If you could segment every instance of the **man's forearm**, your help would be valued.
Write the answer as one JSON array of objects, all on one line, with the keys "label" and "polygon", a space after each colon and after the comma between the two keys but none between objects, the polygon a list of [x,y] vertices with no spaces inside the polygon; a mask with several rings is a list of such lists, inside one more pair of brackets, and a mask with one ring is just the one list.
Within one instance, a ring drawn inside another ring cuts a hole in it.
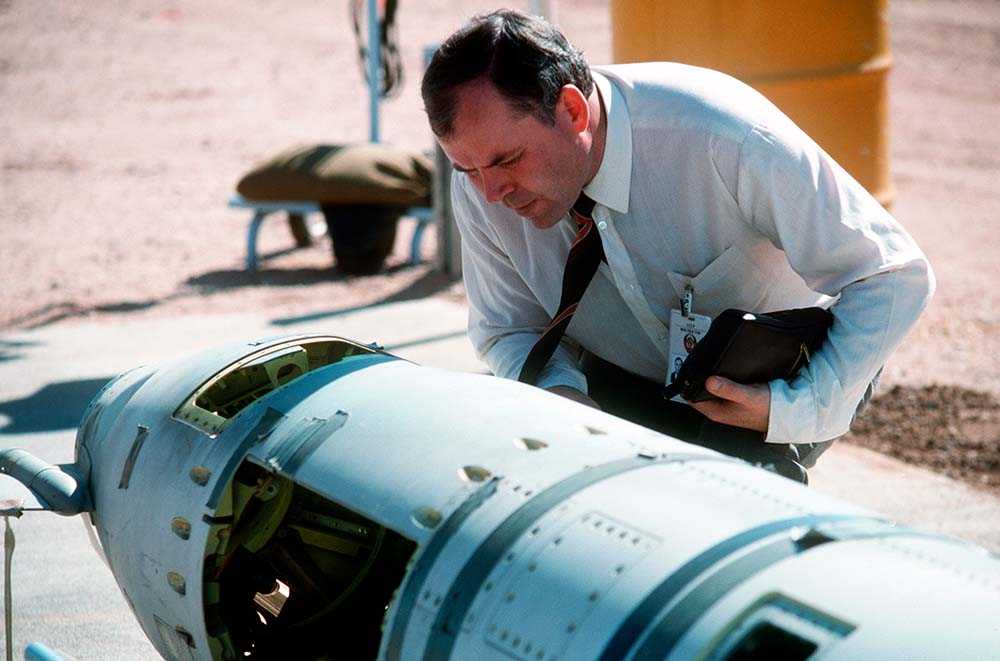
[{"label": "man's forearm", "polygon": [[[477,344],[475,337],[476,333],[470,329],[470,337],[481,359],[485,361],[495,376],[516,380],[527,356],[539,335],[533,332],[522,332],[512,333]],[[576,356],[561,343],[541,373],[536,386],[547,389],[560,386],[570,387],[586,395],[587,391],[587,380],[578,367]]]},{"label": "man's forearm", "polygon": [[547,388],[548,391],[563,397],[582,404],[600,410],[601,408],[597,403],[586,394],[575,388],[560,385]]},{"label": "man's forearm", "polygon": [[770,383],[771,407],[767,441],[778,443],[818,442],[832,439],[847,432],[858,405],[872,380],[918,318],[933,293],[934,277],[926,261],[918,260],[895,271],[876,275],[850,285],[843,290],[840,301],[833,307],[835,322],[823,347],[811,357],[809,365],[790,383],[779,380]]}]

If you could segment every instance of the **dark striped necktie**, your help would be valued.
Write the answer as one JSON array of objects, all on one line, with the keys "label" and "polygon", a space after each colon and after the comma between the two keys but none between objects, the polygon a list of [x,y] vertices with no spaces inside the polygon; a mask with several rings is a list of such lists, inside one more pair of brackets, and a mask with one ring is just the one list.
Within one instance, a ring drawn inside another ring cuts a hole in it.
[{"label": "dark striped necktie", "polygon": [[522,367],[518,380],[533,385],[556,349],[578,307],[580,301],[597,270],[600,263],[605,257],[599,233],[595,227],[592,215],[595,202],[582,193],[570,211],[578,226],[578,231],[571,246],[563,276],[561,298],[558,310],[530,351]]}]

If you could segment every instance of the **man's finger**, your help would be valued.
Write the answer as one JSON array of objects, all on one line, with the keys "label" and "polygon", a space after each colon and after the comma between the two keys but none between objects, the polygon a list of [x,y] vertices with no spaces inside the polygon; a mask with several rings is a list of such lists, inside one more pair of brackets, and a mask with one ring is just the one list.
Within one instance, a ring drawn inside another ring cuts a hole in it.
[{"label": "man's finger", "polygon": [[711,420],[725,424],[728,424],[727,420],[731,413],[731,405],[721,401],[706,400],[699,402],[691,403],[691,406]]},{"label": "man's finger", "polygon": [[706,381],[706,390],[711,394],[722,399],[733,401],[741,402],[745,401],[746,397],[745,387],[735,382],[720,376],[711,376]]}]

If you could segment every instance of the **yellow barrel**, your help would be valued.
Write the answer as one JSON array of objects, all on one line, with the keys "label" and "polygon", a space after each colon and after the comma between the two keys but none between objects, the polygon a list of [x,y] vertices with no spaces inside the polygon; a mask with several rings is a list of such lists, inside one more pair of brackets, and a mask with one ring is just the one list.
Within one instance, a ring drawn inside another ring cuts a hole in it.
[{"label": "yellow barrel", "polygon": [[889,172],[888,135],[888,74],[891,64],[886,0],[612,0],[613,50],[616,62],[665,60],[683,62],[720,70],[747,82],[773,101],[883,204],[888,207],[895,195]]}]

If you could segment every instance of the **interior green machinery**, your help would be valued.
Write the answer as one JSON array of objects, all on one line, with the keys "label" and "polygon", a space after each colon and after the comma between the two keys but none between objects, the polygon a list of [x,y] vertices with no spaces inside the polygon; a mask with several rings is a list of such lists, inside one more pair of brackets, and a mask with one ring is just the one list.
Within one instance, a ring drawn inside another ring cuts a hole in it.
[{"label": "interior green machinery", "polygon": [[[297,659],[374,658],[378,650],[385,611],[404,574],[415,543],[287,479],[244,460],[222,494],[210,524],[203,569],[205,615],[212,656],[218,659],[286,658],[292,649]],[[204,382],[176,410],[172,417],[215,438],[246,406],[315,369],[379,352],[374,348],[334,337],[315,337],[273,345],[231,364]]]},{"label": "interior green machinery", "polygon": [[408,539],[250,462],[244,462],[221,498],[211,529],[204,559],[204,596],[207,630],[214,659],[287,658],[292,649],[296,658],[320,659],[375,658],[379,647],[382,623],[389,601],[401,582],[416,545]]}]

